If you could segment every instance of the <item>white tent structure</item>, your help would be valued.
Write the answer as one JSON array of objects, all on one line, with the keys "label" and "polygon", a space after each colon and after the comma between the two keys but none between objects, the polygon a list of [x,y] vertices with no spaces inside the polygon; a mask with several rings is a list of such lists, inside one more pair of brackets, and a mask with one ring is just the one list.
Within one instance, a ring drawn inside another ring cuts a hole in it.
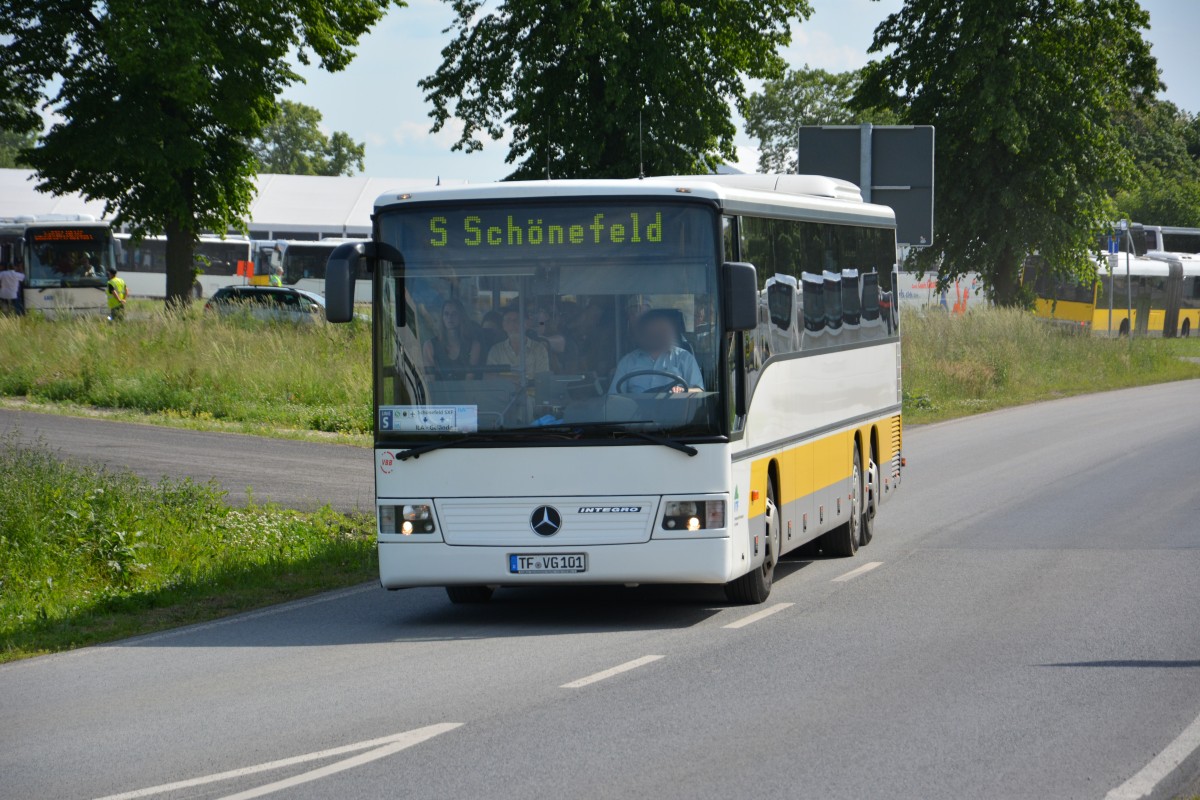
[{"label": "white tent structure", "polygon": [[[365,236],[370,233],[370,217],[375,199],[384,193],[433,187],[439,183],[446,185],[463,185],[467,181],[442,181],[438,179],[384,178],[361,176],[343,177],[262,174],[256,177],[257,190],[248,215],[248,224],[252,239],[316,239],[332,237]],[[30,170],[0,169],[0,218],[24,216],[61,215],[89,215],[97,219],[104,219],[104,202],[88,201],[78,195],[53,195],[37,192],[35,175]]]}]

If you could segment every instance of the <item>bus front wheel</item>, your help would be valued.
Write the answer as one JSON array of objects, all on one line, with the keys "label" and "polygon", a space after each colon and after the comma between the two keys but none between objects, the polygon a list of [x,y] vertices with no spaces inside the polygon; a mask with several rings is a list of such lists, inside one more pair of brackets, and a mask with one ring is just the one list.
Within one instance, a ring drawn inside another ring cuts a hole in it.
[{"label": "bus front wheel", "polygon": [[726,598],[731,602],[741,604],[760,604],[766,600],[772,589],[775,568],[778,562],[781,549],[781,526],[779,518],[777,495],[774,478],[768,478],[766,497],[766,505],[764,539],[764,553],[762,565],[725,585]]},{"label": "bus front wheel", "polygon": [[482,604],[490,601],[494,591],[492,587],[484,585],[485,586],[449,586],[445,587],[447,595],[453,604]]},{"label": "bus front wheel", "polygon": [[863,501],[863,486],[862,461],[860,452],[856,445],[854,450],[853,465],[850,482],[849,507],[849,516],[847,522],[825,534],[822,549],[829,555],[835,557],[852,557],[857,553],[862,534],[861,528],[864,514]]}]

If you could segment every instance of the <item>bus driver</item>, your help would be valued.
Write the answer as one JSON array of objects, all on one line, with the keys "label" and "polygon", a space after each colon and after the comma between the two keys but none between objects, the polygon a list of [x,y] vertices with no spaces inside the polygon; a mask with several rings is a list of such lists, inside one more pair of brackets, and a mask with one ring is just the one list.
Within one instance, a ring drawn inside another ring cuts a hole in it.
[{"label": "bus driver", "polygon": [[703,378],[695,357],[680,346],[673,316],[678,313],[672,309],[646,310],[638,320],[636,329],[639,348],[625,355],[618,364],[608,393],[643,393],[663,391],[678,393],[704,390]]}]

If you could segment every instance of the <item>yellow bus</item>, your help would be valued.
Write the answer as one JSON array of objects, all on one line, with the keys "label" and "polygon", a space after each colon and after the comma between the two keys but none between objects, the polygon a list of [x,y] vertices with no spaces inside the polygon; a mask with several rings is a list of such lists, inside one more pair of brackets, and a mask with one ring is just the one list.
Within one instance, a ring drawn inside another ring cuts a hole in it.
[{"label": "yellow bus", "polygon": [[1034,314],[1038,317],[1096,335],[1106,336],[1134,334],[1173,337],[1187,337],[1200,327],[1200,256],[1153,251],[1146,255],[1115,254],[1097,258],[1096,277],[1089,282],[1057,277],[1043,260],[1033,257],[1026,261],[1023,284],[1032,288],[1035,296]]}]

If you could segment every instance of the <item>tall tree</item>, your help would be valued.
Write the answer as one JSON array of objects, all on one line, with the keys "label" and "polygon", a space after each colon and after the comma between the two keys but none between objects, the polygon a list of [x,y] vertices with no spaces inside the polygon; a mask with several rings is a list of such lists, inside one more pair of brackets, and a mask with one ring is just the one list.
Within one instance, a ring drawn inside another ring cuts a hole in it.
[{"label": "tall tree", "polygon": [[281,100],[278,105],[278,112],[252,146],[260,172],[307,175],[353,175],[355,171],[364,169],[365,144],[355,142],[348,133],[339,131],[327,136],[321,129],[322,113],[314,107],[288,100]]},{"label": "tall tree", "polygon": [[28,164],[25,159],[24,153],[35,146],[37,137],[34,132],[0,128],[0,168],[27,168]]},{"label": "tall tree", "polygon": [[59,193],[76,192],[105,202],[109,213],[139,232],[164,231],[167,237],[167,296],[170,303],[186,304],[193,281],[193,244],[201,230],[223,231],[239,226],[251,200],[255,162],[250,145],[275,114],[275,95],[299,77],[290,66],[289,53],[305,64],[315,55],[322,67],[333,72],[347,66],[358,40],[397,0],[242,0],[236,3],[195,0],[109,0],[103,3],[48,0],[11,0],[0,7],[0,84],[14,93],[0,108],[0,124],[24,131],[40,129],[39,105],[53,112],[58,118],[28,158],[41,179],[38,189]]},{"label": "tall tree", "polygon": [[1165,100],[1144,99],[1135,106],[1124,110],[1117,115],[1118,135],[1134,162],[1134,178],[1125,186],[1114,186],[1116,204],[1121,216],[1148,224],[1188,226],[1200,226],[1200,148],[1196,147],[1197,118]]},{"label": "tall tree", "polygon": [[765,80],[762,91],[750,95],[743,110],[748,134],[760,142],[759,170],[766,173],[794,172],[797,167],[796,137],[798,128],[803,125],[838,125],[866,123],[893,124],[898,117],[890,108],[859,110],[850,104],[861,79],[861,70],[834,73],[806,66],[789,70],[782,78]]},{"label": "tall tree", "polygon": [[432,105],[435,133],[457,119],[464,125],[454,149],[470,152],[482,148],[481,134],[495,140],[512,135],[507,161],[517,167],[511,177],[636,177],[643,163],[648,174],[706,172],[735,157],[730,101],[740,106],[744,98],[744,78],[780,76],[785,65],[777,49],[790,41],[790,22],[811,15],[809,0],[727,0],[686,4],[678,1],[610,0],[502,0],[490,11],[481,0],[448,0],[456,15],[440,68],[420,83]]},{"label": "tall tree", "polygon": [[907,0],[899,12],[889,15],[876,29],[870,52],[886,54],[869,64],[854,100],[859,108],[893,106],[905,122],[937,125],[935,208],[937,215],[935,243],[917,256],[918,267],[936,267],[944,281],[970,270],[979,271],[995,302],[1009,306],[1022,302],[1018,271],[1026,253],[1037,250],[1061,273],[1085,274],[1091,268],[1088,254],[1094,234],[1110,207],[1107,186],[1128,181],[1133,165],[1117,134],[1113,112],[1129,106],[1135,92],[1150,96],[1160,88],[1157,67],[1141,31],[1149,27],[1149,15],[1133,0]]}]

